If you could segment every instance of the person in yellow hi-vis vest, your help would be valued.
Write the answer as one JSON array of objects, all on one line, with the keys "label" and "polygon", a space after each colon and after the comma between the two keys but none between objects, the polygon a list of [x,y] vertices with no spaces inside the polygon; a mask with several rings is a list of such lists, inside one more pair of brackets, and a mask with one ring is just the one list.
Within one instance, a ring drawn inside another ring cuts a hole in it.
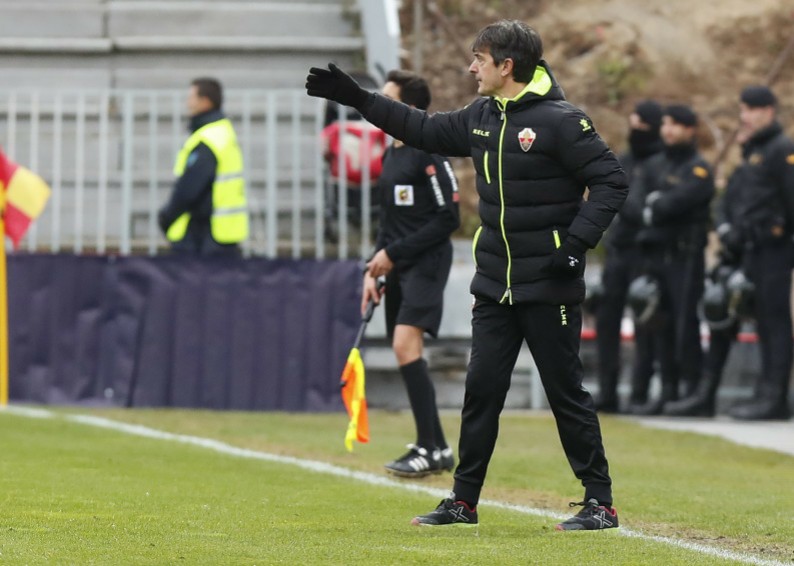
[{"label": "person in yellow hi-vis vest", "polygon": [[174,252],[195,254],[203,256],[218,255],[240,256],[239,244],[249,236],[249,222],[243,170],[243,159],[232,124],[222,112],[223,93],[221,84],[213,78],[199,78],[192,81],[187,100],[191,134],[179,152],[174,166],[175,184],[168,202],[158,213],[158,223],[170,242]]}]

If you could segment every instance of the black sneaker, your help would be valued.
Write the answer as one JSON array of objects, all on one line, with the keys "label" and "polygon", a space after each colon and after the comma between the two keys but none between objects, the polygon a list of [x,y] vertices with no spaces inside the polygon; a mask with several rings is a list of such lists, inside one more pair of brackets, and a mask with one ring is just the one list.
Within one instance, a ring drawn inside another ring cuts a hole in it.
[{"label": "black sneaker", "polygon": [[455,461],[452,449],[448,447],[442,450],[435,450],[433,456],[435,463],[434,473],[439,474],[446,471],[453,472],[455,465]]},{"label": "black sneaker", "polygon": [[417,526],[445,526],[474,527],[478,527],[478,519],[476,507],[472,509],[464,501],[454,501],[453,498],[448,498],[441,501],[437,508],[433,511],[427,514],[418,516],[412,519],[411,524]]},{"label": "black sneaker", "polygon": [[435,458],[428,450],[420,446],[413,444],[408,444],[409,451],[399,458],[389,463],[384,466],[388,472],[400,477],[413,478],[417,478],[426,476],[439,470],[439,460]]},{"label": "black sneaker", "polygon": [[573,517],[557,525],[555,530],[599,530],[619,527],[618,516],[615,508],[608,508],[599,504],[596,499],[591,499],[585,502],[570,503],[570,507],[581,506],[585,507]]}]

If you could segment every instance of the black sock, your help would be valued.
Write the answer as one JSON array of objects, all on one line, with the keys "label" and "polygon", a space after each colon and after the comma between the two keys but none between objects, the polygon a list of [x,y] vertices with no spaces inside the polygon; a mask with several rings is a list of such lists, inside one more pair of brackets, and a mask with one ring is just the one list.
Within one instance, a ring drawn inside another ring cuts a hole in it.
[{"label": "black sock", "polygon": [[[417,433],[417,444],[431,451],[438,446],[436,435],[436,429],[440,430],[440,424],[438,420],[438,413],[435,402],[435,391],[429,376],[426,361],[420,358],[399,368],[404,381],[415,421]],[[443,433],[440,438],[443,442]]]}]

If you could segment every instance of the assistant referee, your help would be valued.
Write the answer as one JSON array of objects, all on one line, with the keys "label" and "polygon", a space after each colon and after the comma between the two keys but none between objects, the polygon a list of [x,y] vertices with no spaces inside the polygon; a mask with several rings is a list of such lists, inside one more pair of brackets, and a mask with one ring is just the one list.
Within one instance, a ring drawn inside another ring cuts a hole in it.
[{"label": "assistant referee", "polygon": [[[443,294],[450,270],[452,257],[451,234],[459,225],[457,184],[451,165],[445,158],[413,148],[396,139],[384,154],[382,172],[378,182],[381,205],[381,216],[375,254],[369,262],[363,285],[362,312],[371,298],[378,302],[380,298],[375,281],[377,277],[386,275],[385,310],[387,329],[407,391],[416,426],[416,441],[408,445],[408,452],[384,466],[388,472],[404,477],[418,477],[452,470],[454,466],[453,454],[446,441],[439,419],[434,390],[423,355],[424,333],[437,337],[443,310]],[[389,73],[382,92],[385,96],[425,111],[432,100],[426,80],[410,72],[396,70]]]}]

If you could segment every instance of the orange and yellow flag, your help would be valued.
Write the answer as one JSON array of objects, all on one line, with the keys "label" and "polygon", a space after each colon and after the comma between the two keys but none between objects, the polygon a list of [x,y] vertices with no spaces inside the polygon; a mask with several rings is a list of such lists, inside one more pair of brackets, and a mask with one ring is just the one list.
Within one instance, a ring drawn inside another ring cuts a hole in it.
[{"label": "orange and yellow flag", "polygon": [[3,213],[5,224],[5,233],[9,236],[16,247],[25,234],[33,220],[39,216],[43,210],[50,195],[50,188],[39,176],[27,169],[7,159],[5,155],[0,150],[0,190],[5,191],[5,209]]},{"label": "orange and yellow flag", "polygon": [[341,395],[350,419],[345,437],[345,445],[348,451],[352,451],[354,440],[366,444],[369,440],[369,431],[365,390],[365,372],[359,348],[354,347],[351,351],[343,371],[341,382],[342,386]]}]

